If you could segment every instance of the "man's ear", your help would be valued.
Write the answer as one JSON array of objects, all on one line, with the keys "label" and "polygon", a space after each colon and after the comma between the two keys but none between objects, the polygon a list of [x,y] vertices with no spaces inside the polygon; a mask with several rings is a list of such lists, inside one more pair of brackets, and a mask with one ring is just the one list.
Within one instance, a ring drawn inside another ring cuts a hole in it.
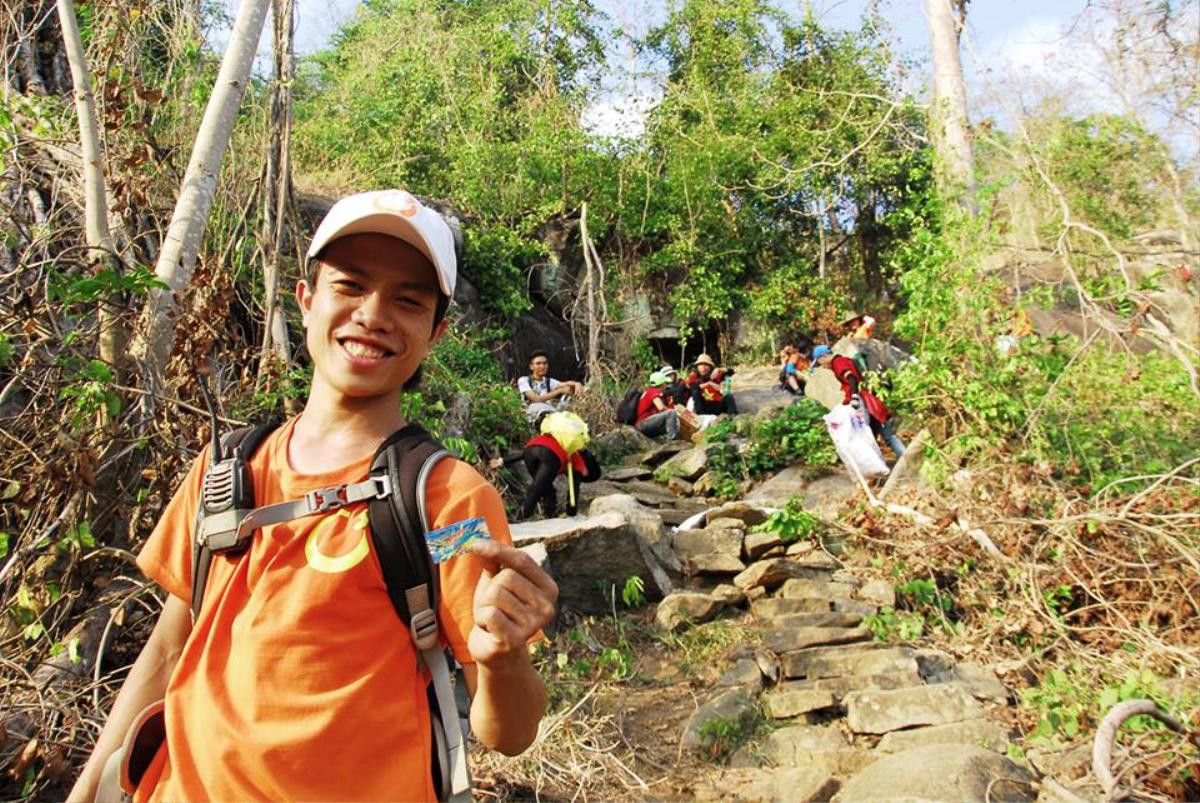
[{"label": "man's ear", "polygon": [[447,333],[450,321],[449,321],[448,317],[444,317],[434,328],[429,344],[431,348]]},{"label": "man's ear", "polygon": [[309,311],[310,311],[313,298],[313,288],[311,288],[306,280],[302,279],[297,282],[295,290],[295,298],[298,306],[301,312],[302,320],[302,325],[306,326]]}]

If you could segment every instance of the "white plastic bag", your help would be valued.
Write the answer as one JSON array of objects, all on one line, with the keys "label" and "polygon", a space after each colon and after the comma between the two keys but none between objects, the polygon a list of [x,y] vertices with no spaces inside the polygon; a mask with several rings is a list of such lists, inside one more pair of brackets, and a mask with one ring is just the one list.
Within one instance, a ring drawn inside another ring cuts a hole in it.
[{"label": "white plastic bag", "polygon": [[867,420],[865,411],[856,410],[848,404],[840,404],[824,417],[827,427],[840,458],[853,475],[856,470],[864,477],[888,475],[889,470]]}]

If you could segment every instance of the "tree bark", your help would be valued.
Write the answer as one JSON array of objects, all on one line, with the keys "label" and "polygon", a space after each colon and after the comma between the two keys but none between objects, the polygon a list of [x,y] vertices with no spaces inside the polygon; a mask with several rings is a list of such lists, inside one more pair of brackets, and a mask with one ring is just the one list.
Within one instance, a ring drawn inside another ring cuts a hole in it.
[{"label": "tree bark", "polygon": [[143,316],[140,335],[133,348],[134,355],[142,362],[150,383],[154,386],[168,359],[177,304],[176,296],[191,279],[212,203],[224,153],[231,137],[240,103],[244,94],[270,0],[242,0],[231,33],[229,43],[201,123],[168,230],[162,244],[155,270],[157,278],[168,285],[168,289],[152,291]]},{"label": "tree bark", "polygon": [[581,207],[580,231],[586,270],[588,347],[587,352],[587,382],[597,382],[601,375],[599,356],[600,322],[597,312],[597,287],[603,293],[603,269],[589,237],[587,226],[587,205],[585,201]]},{"label": "tree bark", "polygon": [[938,183],[944,197],[972,211],[974,207],[974,171],[964,82],[959,50],[959,39],[965,15],[966,0],[926,0],[934,71],[931,125],[937,158],[936,165]]},{"label": "tree bark", "polygon": [[267,375],[269,367],[274,364],[286,370],[290,365],[290,347],[284,312],[279,293],[280,273],[280,260],[287,230],[288,210],[292,197],[291,188],[290,141],[292,114],[292,85],[294,77],[294,0],[275,0],[272,4],[274,36],[275,76],[271,104],[271,140],[266,183],[264,190],[264,231],[268,244],[264,251],[265,318],[259,377]]},{"label": "tree bark", "polygon": [[[66,58],[70,68],[75,106],[79,125],[85,198],[85,235],[93,270],[98,272],[106,267],[116,271],[118,267],[113,241],[108,223],[107,189],[104,174],[104,159],[87,65],[73,0],[56,0]],[[115,313],[114,299],[104,299],[98,305],[99,331],[98,350],[100,358],[115,370],[120,350],[119,320]]]}]

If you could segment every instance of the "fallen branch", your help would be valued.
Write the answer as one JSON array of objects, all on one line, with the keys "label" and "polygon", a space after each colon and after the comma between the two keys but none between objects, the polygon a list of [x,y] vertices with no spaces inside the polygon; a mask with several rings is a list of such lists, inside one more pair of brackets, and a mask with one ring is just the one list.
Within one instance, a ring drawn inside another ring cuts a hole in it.
[{"label": "fallen branch", "polygon": [[1092,759],[1093,771],[1105,792],[1106,800],[1116,800],[1124,795],[1117,785],[1117,777],[1113,775],[1111,767],[1111,757],[1117,731],[1126,720],[1138,715],[1146,715],[1158,720],[1175,732],[1188,735],[1190,740],[1200,748],[1200,733],[1188,733],[1184,726],[1177,720],[1161,710],[1151,699],[1138,699],[1119,703],[1111,708],[1104,717],[1096,731],[1093,744]]}]

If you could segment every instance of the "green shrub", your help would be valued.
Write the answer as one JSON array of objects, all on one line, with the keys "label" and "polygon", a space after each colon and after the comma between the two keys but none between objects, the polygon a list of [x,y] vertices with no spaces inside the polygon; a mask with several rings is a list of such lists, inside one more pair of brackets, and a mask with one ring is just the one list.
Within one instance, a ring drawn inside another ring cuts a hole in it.
[{"label": "green shrub", "polygon": [[756,425],[752,431],[749,451],[746,457],[747,474],[752,477],[759,477],[788,466],[801,463],[811,466],[826,466],[836,464],[837,456],[832,441],[827,432],[823,419],[826,412],[822,406],[811,400],[805,399],[781,409],[779,414]]}]

